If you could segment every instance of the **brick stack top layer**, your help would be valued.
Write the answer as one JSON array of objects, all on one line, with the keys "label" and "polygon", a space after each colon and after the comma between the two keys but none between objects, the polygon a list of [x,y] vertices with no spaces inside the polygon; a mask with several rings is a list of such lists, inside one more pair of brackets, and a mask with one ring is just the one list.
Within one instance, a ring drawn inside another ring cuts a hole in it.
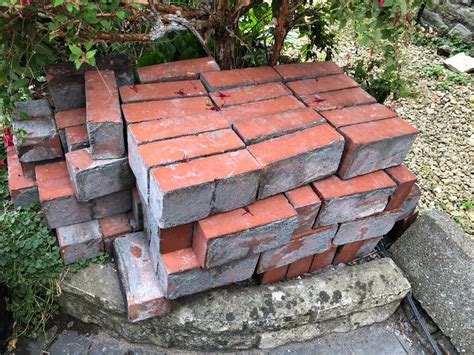
[{"label": "brick stack top layer", "polygon": [[[325,198],[326,210],[332,209],[329,201],[339,199],[320,186],[329,184],[347,198],[348,189],[365,188],[355,183],[345,186],[343,181],[401,164],[417,134],[415,129],[364,91],[333,62],[321,62],[221,71],[211,57],[140,68],[137,72],[142,84],[120,87],[122,109],[127,127],[129,159],[140,193],[153,212],[161,228],[168,228],[200,220],[206,217],[248,206],[256,201],[318,181],[313,188]],[[380,194],[391,194],[396,186],[387,174],[381,172],[374,174],[375,183],[369,190],[381,190]],[[322,212],[319,222],[323,225],[332,224]],[[328,218],[334,218],[335,214],[327,213]]]}]

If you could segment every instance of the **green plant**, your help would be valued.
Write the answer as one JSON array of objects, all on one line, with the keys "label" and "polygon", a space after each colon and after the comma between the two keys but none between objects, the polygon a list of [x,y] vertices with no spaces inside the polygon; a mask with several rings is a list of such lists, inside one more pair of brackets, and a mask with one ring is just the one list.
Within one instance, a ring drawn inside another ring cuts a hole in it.
[{"label": "green plant", "polygon": [[446,45],[453,48],[452,55],[463,52],[469,55],[470,51],[470,46],[456,36],[440,37],[433,33],[426,32],[420,28],[414,35],[412,39],[412,43],[418,46],[425,46],[431,48],[435,50],[444,45]]},{"label": "green plant", "polygon": [[437,80],[436,85],[437,88],[445,90],[450,90],[452,84],[459,85],[468,85],[471,81],[470,77],[464,74],[460,73],[456,73],[446,69],[441,65],[437,64],[427,68],[423,70],[423,75],[428,78],[433,78]]}]

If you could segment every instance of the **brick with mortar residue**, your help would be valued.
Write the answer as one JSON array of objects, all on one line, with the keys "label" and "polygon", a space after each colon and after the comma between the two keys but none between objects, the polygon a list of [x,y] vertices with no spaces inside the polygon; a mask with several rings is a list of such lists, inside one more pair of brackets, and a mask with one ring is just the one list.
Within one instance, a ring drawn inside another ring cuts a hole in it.
[{"label": "brick with mortar residue", "polygon": [[337,247],[333,246],[331,248],[324,252],[315,254],[309,271],[314,272],[324,268],[332,264],[335,254],[337,250]]},{"label": "brick with mortar residue", "polygon": [[292,94],[290,90],[281,83],[265,83],[267,84],[255,85],[214,92],[209,95],[218,106],[223,108],[225,107],[258,101],[270,99]]},{"label": "brick with mortar residue", "polygon": [[164,119],[167,118],[177,118],[186,117],[199,114],[204,114],[211,110],[211,103],[209,97],[191,97],[187,98],[179,98],[167,100],[141,102],[122,104],[122,110],[127,124]]},{"label": "brick with mortar residue", "polygon": [[248,150],[264,168],[259,187],[258,199],[263,198],[301,186],[312,181],[326,177],[336,172],[343,152],[344,140],[339,133],[327,124],[323,124],[311,128],[248,146]]},{"label": "brick with mortar residue", "polygon": [[333,127],[338,128],[351,125],[384,119],[395,117],[398,115],[384,105],[377,103],[372,104],[356,106],[333,110],[324,111],[320,113]]},{"label": "brick with mortar residue", "polygon": [[313,185],[323,202],[315,226],[328,225],[345,222],[364,217],[383,211],[388,202],[388,199],[395,189],[396,185],[390,177],[382,171],[377,172],[346,180],[342,180],[336,176],[332,176],[328,178],[314,182]]},{"label": "brick with mortar residue", "polygon": [[349,263],[356,259],[358,250],[359,250],[362,245],[363,245],[364,241],[363,240],[361,241],[357,241],[355,242],[342,245],[337,248],[337,251],[333,261],[333,265],[337,265],[341,263]]},{"label": "brick with mortar residue", "polygon": [[376,103],[376,99],[360,88],[349,88],[351,89],[346,89],[321,93],[312,95],[301,96],[301,100],[318,112],[322,112],[328,110],[332,110],[359,105]]},{"label": "brick with mortar residue", "polygon": [[134,228],[137,230],[142,230],[144,229],[144,225],[143,216],[144,218],[143,204],[139,193],[136,187],[133,187],[131,193],[132,191],[132,214],[135,225]]},{"label": "brick with mortar residue", "polygon": [[339,75],[334,75],[317,78],[308,79],[295,81],[287,83],[287,85],[293,92],[296,96],[301,97],[303,96],[317,94],[325,92],[358,87],[360,85],[343,73]]},{"label": "brick with mortar residue", "polygon": [[198,79],[200,74],[211,71],[218,71],[219,67],[212,57],[201,58],[184,60],[154,65],[138,68],[137,72],[141,83],[162,82],[166,81],[187,80]]},{"label": "brick with mortar residue", "polygon": [[302,187],[285,192],[285,195],[298,214],[298,224],[295,233],[311,229],[314,224],[317,215],[320,209],[322,202],[314,191],[311,186],[307,185]]},{"label": "brick with mortar residue", "polygon": [[359,258],[364,257],[370,254],[375,248],[379,242],[382,238],[383,237],[376,237],[374,238],[366,239],[362,244],[358,251],[357,252],[355,258]]},{"label": "brick with mortar residue", "polygon": [[131,190],[127,189],[109,194],[90,201],[92,204],[92,215],[94,219],[98,219],[107,217],[128,212],[131,210]]},{"label": "brick with mortar residue", "polygon": [[364,123],[340,128],[340,132],[344,137],[346,142],[344,155],[337,173],[341,178],[346,179],[364,174],[398,165],[402,163],[410,149],[418,133],[418,130],[405,121],[398,117],[387,119]]},{"label": "brick with mortar residue", "polygon": [[129,153],[130,164],[137,181],[137,186],[144,197],[148,199],[149,173],[150,170],[155,167],[173,164],[184,161],[188,161],[192,159],[236,150],[244,148],[244,144],[234,131],[230,129],[202,133],[195,135],[179,137],[174,139],[163,140],[141,145],[136,149],[131,149]]},{"label": "brick with mortar residue", "polygon": [[274,269],[272,269],[260,274],[259,280],[261,284],[270,284],[282,281],[285,279],[287,273],[288,267],[288,265],[285,265]]},{"label": "brick with mortar residue", "polygon": [[123,290],[129,322],[135,322],[169,313],[172,308],[172,302],[164,298],[164,293],[162,289],[159,285],[159,280],[152,267],[144,233],[133,233],[119,239],[114,242],[114,250],[119,279]]},{"label": "brick with mortar residue", "polygon": [[104,248],[107,253],[112,254],[114,240],[119,237],[122,237],[132,232],[132,229],[130,225],[129,216],[126,214],[123,214],[104,218],[99,220],[100,228],[104,244]]},{"label": "brick with mortar residue", "polygon": [[277,113],[294,110],[296,109],[305,107],[303,103],[293,96],[289,95],[290,96],[282,96],[277,98],[249,103],[239,106],[233,106],[226,108],[224,107],[221,112],[224,117],[232,124],[242,121],[248,120],[257,117],[266,116]]},{"label": "brick with mortar residue", "polygon": [[313,256],[311,255],[298,260],[290,264],[287,271],[286,278],[289,279],[295,278],[309,272],[313,258]]},{"label": "brick with mortar residue", "polygon": [[62,258],[65,264],[70,264],[82,259],[88,259],[103,254],[103,250],[104,250],[102,237],[99,226],[99,223],[96,219],[91,221],[85,222],[57,228],[56,231],[57,238]]},{"label": "brick with mortar residue", "polygon": [[13,205],[17,208],[22,207],[26,207],[39,201],[38,189],[34,180],[34,179],[25,176],[20,162],[14,147],[8,147],[7,150],[8,180],[8,184],[10,195]]},{"label": "brick with mortar residue", "polygon": [[343,70],[339,67],[333,62],[329,61],[325,61],[321,62],[303,63],[288,64],[278,65],[273,68],[280,74],[284,81],[291,81],[299,79],[323,77],[329,75],[343,74]]},{"label": "brick with mortar residue", "polygon": [[150,173],[150,205],[157,218],[161,228],[167,228],[186,223],[192,222],[206,217],[211,214],[228,211],[248,205],[255,201],[261,167],[246,149],[233,152],[215,155],[190,161],[152,169]]},{"label": "brick with mortar residue", "polygon": [[123,124],[120,107],[119,96],[116,82],[114,72],[110,70],[104,70],[100,71],[86,71],[85,76],[86,104],[87,117],[86,122],[91,150],[91,154],[94,159],[100,159],[119,158],[125,156],[125,149],[123,131]]},{"label": "brick with mortar residue", "polygon": [[71,127],[64,128],[64,135],[67,148],[66,152],[69,152],[89,147],[89,139],[87,129],[85,124]]},{"label": "brick with mortar residue", "polygon": [[421,191],[418,185],[416,184],[415,183],[412,187],[410,192],[401,206],[404,212],[400,214],[400,215],[398,219],[400,220],[406,218],[415,211],[416,208],[421,197]]},{"label": "brick with mortar residue", "polygon": [[243,208],[211,216],[196,222],[192,246],[202,268],[211,268],[239,259],[271,249],[276,248],[289,242],[295,228],[297,220],[297,213],[282,194],[261,200]]},{"label": "brick with mortar residue", "polygon": [[238,87],[261,84],[278,81],[281,81],[281,78],[275,70],[271,67],[256,67],[254,68],[249,68],[228,70],[216,72],[209,72],[201,74],[201,79],[206,87],[210,91],[223,90]]},{"label": "brick with mortar residue", "polygon": [[160,284],[165,291],[166,298],[175,299],[187,295],[193,294],[218,287],[249,279],[253,273],[258,260],[258,255],[253,256],[226,264],[207,270],[201,269],[197,258],[192,248],[188,248],[161,255],[161,261],[159,265],[158,275],[160,280]]},{"label": "brick with mortar residue", "polygon": [[257,268],[257,273],[261,273],[274,268],[290,264],[302,258],[310,256],[312,257],[314,254],[323,252],[331,248],[331,242],[337,230],[337,225],[332,226],[322,227],[315,229],[307,230],[303,232],[295,233],[292,237],[289,243],[280,247],[269,250],[262,253]]},{"label": "brick with mortar residue", "polygon": [[303,107],[295,110],[280,112],[264,116],[253,117],[243,120],[238,120],[233,123],[233,127],[246,144],[254,144],[269,139],[278,137],[325,123],[325,121],[320,115],[310,108]]},{"label": "brick with mortar residue", "polygon": [[391,196],[387,205],[386,210],[390,210],[398,208],[401,206],[408,196],[417,180],[415,175],[404,165],[400,165],[390,168],[386,169],[385,172],[397,183],[397,188]]},{"label": "brick with mortar residue", "polygon": [[119,88],[122,103],[127,103],[148,101],[170,99],[184,97],[206,96],[207,92],[202,83],[198,80],[189,80],[185,81],[167,82],[161,83],[141,84],[130,86],[123,86]]}]

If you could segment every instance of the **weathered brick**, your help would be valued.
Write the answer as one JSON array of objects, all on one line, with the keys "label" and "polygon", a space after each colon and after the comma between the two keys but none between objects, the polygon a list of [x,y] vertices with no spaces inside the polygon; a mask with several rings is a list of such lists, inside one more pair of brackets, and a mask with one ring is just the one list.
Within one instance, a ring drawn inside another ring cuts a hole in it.
[{"label": "weathered brick", "polygon": [[310,78],[317,78],[329,75],[343,74],[343,70],[339,67],[333,62],[329,61],[325,61],[323,62],[301,63],[279,65],[274,67],[274,68],[282,77],[284,81],[291,81],[299,79]]},{"label": "weathered brick", "polygon": [[140,102],[124,104],[122,106],[122,110],[127,124],[164,119],[167,118],[178,118],[191,116],[201,114],[203,115],[211,111],[211,103],[209,97],[190,97],[188,98],[181,98],[166,100]]},{"label": "weathered brick", "polygon": [[143,196],[148,197],[149,175],[149,171],[153,168],[173,164],[192,159],[237,150],[246,147],[239,137],[230,129],[216,131],[201,133],[196,135],[179,137],[179,138],[158,141],[138,146],[138,149],[131,149],[129,153],[130,157],[130,164],[137,180],[137,186],[140,190]]},{"label": "weathered brick", "polygon": [[48,78],[48,86],[56,111],[64,111],[84,107],[86,103],[85,92],[84,76],[81,74],[77,75],[73,75],[64,77],[54,77]]},{"label": "weathered brick", "polygon": [[360,88],[351,88],[342,90],[326,92],[312,95],[301,96],[301,99],[309,106],[319,112],[338,109],[356,105],[371,104],[376,102],[376,99]]},{"label": "weathered brick", "polygon": [[397,210],[381,212],[371,216],[366,217],[343,223],[340,226],[333,241],[334,245],[340,245],[373,238],[379,237],[384,235],[390,231],[398,218],[402,210],[397,208]]},{"label": "weathered brick", "polygon": [[141,84],[129,86],[123,86],[119,88],[121,99],[123,103],[127,103],[147,101],[169,99],[184,97],[206,96],[207,92],[202,83],[198,80],[189,80],[185,81],[181,81],[160,83],[145,84]]},{"label": "weathered brick", "polygon": [[[281,246],[288,243],[296,226],[297,218],[296,212],[283,195],[278,195],[266,199],[260,200],[246,207],[228,212],[211,216],[197,222],[192,245],[202,268],[212,268],[226,263]],[[281,265],[273,265],[267,268],[270,268]]]},{"label": "weathered brick", "polygon": [[238,87],[261,84],[272,82],[281,81],[281,78],[275,70],[271,67],[254,67],[256,68],[251,68],[228,70],[216,72],[209,72],[201,74],[201,79],[206,87],[210,92],[218,90],[224,90]]},{"label": "weathered brick", "polygon": [[332,264],[335,255],[337,250],[337,247],[331,247],[331,248],[324,252],[315,254],[310,268],[309,270],[310,272],[314,272],[322,269]]},{"label": "weathered brick", "polygon": [[91,148],[91,154],[94,159],[106,159],[123,157],[125,153],[123,130],[123,123],[120,109],[119,96],[114,72],[109,70],[104,70],[100,71],[89,71],[85,73],[86,106],[87,114],[86,124]]},{"label": "weathered brick", "polygon": [[143,233],[133,233],[117,240],[114,243],[115,258],[120,282],[122,287],[129,321],[135,322],[157,316],[163,315],[170,312],[172,308],[172,304],[170,300],[165,299],[163,291],[159,285],[159,280],[152,267],[150,260],[148,249],[146,245],[145,237]]},{"label": "weathered brick", "polygon": [[302,187],[285,192],[286,197],[292,206],[294,207],[298,214],[298,222],[297,227],[294,232],[295,233],[311,229],[315,222],[316,217],[320,209],[322,202],[314,191],[311,186],[307,185]]},{"label": "weathered brick", "polygon": [[332,176],[328,178],[314,182],[313,185],[316,190],[323,201],[315,226],[319,226],[328,225],[345,222],[364,217],[383,211],[387,204],[389,196],[392,194],[396,186],[389,176],[382,171],[378,171],[373,173],[358,177],[346,180],[342,180],[336,176]]},{"label": "weathered brick", "polygon": [[288,267],[288,265],[285,265],[274,269],[272,269],[260,274],[259,280],[261,284],[270,284],[282,281],[285,279],[287,273]]},{"label": "weathered brick", "polygon": [[188,248],[161,255],[162,262],[159,263],[158,275],[162,286],[165,291],[166,298],[175,299],[187,295],[193,294],[214,288],[245,280],[251,277],[255,269],[256,264],[258,260],[258,255],[253,256],[210,269],[206,270],[200,268],[198,260],[192,248]]},{"label": "weathered brick", "polygon": [[289,279],[295,278],[309,272],[313,258],[313,256],[311,255],[298,260],[294,262],[289,265],[287,273],[286,278]]},{"label": "weathered brick", "polygon": [[384,238],[387,242],[392,243],[394,242],[405,233],[405,232],[416,220],[418,216],[419,212],[415,210],[409,214],[404,218],[397,221],[392,229]]},{"label": "weathered brick", "polygon": [[333,261],[333,265],[337,265],[341,263],[349,263],[356,259],[356,256],[358,251],[363,244],[365,242],[362,240],[363,241],[358,241],[351,243],[345,244],[341,246],[338,247],[336,254]]},{"label": "weathered brick", "polygon": [[294,234],[289,243],[280,247],[266,251],[261,254],[257,269],[258,273],[264,272],[268,270],[295,262],[300,259],[310,256],[311,260],[314,254],[323,252],[331,248],[331,242],[337,230],[337,225],[308,230]]},{"label": "weathered brick", "polygon": [[65,162],[63,161],[36,166],[36,175],[40,201],[42,206],[42,211],[45,217],[47,225],[50,229],[93,220],[91,207],[90,203],[81,203],[76,200]]},{"label": "weathered brick", "polygon": [[85,125],[86,123],[86,110],[84,106],[80,108],[74,109],[55,113],[55,117],[56,125],[60,138],[64,153],[68,151],[65,130],[67,128],[76,126]]},{"label": "weathered brick", "polygon": [[300,97],[308,95],[312,95],[330,91],[359,87],[360,85],[343,73],[339,75],[334,75],[317,78],[308,79],[295,81],[287,83],[287,85],[293,92],[296,96]]},{"label": "weathered brick", "polygon": [[387,168],[401,164],[405,158],[418,133],[417,129],[412,126],[408,123],[400,118],[399,117],[365,123],[340,128],[340,133],[344,136],[346,141],[345,152],[338,171],[339,176],[345,179],[369,173],[378,170]]},{"label": "weathered brick", "polygon": [[13,204],[16,208],[21,207],[25,207],[35,203],[39,202],[38,188],[33,178],[28,178],[23,172],[22,167],[15,150],[14,147],[8,147],[7,150],[8,178],[8,183],[11,200]]},{"label": "weathered brick", "polygon": [[340,109],[323,111],[321,114],[330,124],[336,128],[373,121],[396,117],[396,113],[381,104],[375,103],[372,104],[348,107]]},{"label": "weathered brick", "polygon": [[417,180],[415,175],[404,165],[400,165],[390,168],[386,169],[385,172],[397,183],[397,188],[391,196],[387,205],[386,210],[390,210],[398,208],[401,206],[408,196]]},{"label": "weathered brick", "polygon": [[248,205],[255,201],[259,176],[261,167],[246,149],[238,151],[211,156],[173,165],[152,169],[150,173],[150,205],[156,217],[161,228],[167,228],[199,220],[206,217],[212,213],[224,212]]},{"label": "weathered brick", "polygon": [[105,196],[100,197],[91,201],[92,205],[92,215],[94,219],[98,219],[107,217],[128,212],[131,210],[131,190],[122,190],[124,191],[115,192]]},{"label": "weathered brick", "polygon": [[82,259],[88,259],[103,254],[104,249],[102,237],[99,226],[99,222],[96,220],[90,221],[57,228],[56,233],[61,255],[65,264],[70,264]]},{"label": "weathered brick", "polygon": [[[48,101],[44,98],[39,100],[20,102],[15,103],[18,112],[16,114],[13,121],[13,131],[23,130],[27,133],[21,140],[15,135],[14,142],[19,159],[23,163],[28,163],[54,159],[62,157],[63,153],[59,136],[57,132],[56,126],[51,108]],[[28,117],[24,117],[25,113]]]},{"label": "weathered brick", "polygon": [[242,121],[248,120],[257,117],[266,116],[277,113],[294,110],[296,109],[305,107],[303,103],[293,96],[282,96],[274,99],[258,101],[239,106],[233,106],[226,108],[224,107],[221,112],[224,117],[232,124]]},{"label": "weathered brick", "polygon": [[382,238],[383,237],[376,237],[374,238],[366,239],[362,244],[356,254],[355,259],[359,258],[364,257],[370,254],[375,248],[379,242]]},{"label": "weathered brick", "polygon": [[238,120],[233,123],[233,127],[246,144],[254,144],[262,141],[309,128],[325,123],[324,119],[312,109],[305,107],[289,111],[281,112],[263,116],[250,117],[244,120]]},{"label": "weathered brick", "polygon": [[129,166],[127,158],[93,160],[89,149],[80,149],[82,150],[73,151],[66,154],[67,167],[77,200],[81,202],[89,201],[116,192],[129,189],[134,185],[134,178]]},{"label": "weathered brick", "polygon": [[132,232],[130,224],[129,216],[126,214],[123,214],[104,218],[99,220],[100,228],[104,244],[104,248],[107,253],[112,254],[113,250],[113,245],[115,238],[122,237]]},{"label": "weathered brick", "polygon": [[80,126],[68,127],[64,129],[64,133],[66,148],[65,152],[70,152],[81,149],[89,147],[89,139],[86,125],[78,125]]},{"label": "weathered brick", "polygon": [[135,226],[133,227],[137,230],[142,230],[144,229],[144,225],[143,216],[144,218],[143,204],[139,193],[137,189],[138,188],[132,188],[132,211],[133,219]]},{"label": "weathered brick", "polygon": [[324,124],[249,146],[248,150],[264,168],[258,194],[259,199],[292,189],[332,174],[336,172],[343,151],[344,141],[343,137],[327,124]]},{"label": "weathered brick", "polygon": [[212,57],[203,57],[205,58],[192,59],[160,64],[138,68],[137,72],[141,83],[146,83],[194,79],[198,79],[200,74],[219,70],[219,67]]},{"label": "weathered brick", "polygon": [[417,184],[413,185],[411,190],[409,194],[404,201],[401,206],[404,212],[400,214],[398,219],[400,220],[406,218],[415,211],[416,208],[421,197],[421,191]]},{"label": "weathered brick", "polygon": [[273,82],[259,85],[255,85],[227,90],[214,92],[210,95],[215,103],[220,107],[225,107],[258,101],[270,99],[292,94],[290,90],[281,83],[277,83]]}]

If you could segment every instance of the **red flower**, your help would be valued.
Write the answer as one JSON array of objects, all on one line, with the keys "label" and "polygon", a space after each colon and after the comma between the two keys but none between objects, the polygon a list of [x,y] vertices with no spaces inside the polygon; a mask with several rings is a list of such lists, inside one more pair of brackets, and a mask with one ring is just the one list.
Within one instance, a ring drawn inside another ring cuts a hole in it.
[{"label": "red flower", "polygon": [[219,98],[223,99],[226,98],[230,97],[231,96],[223,92],[219,91],[217,94]]},{"label": "red flower", "polygon": [[382,8],[384,4],[384,0],[379,0],[379,4],[380,8]]},{"label": "red flower", "polygon": [[313,102],[316,103],[320,103],[326,101],[326,100],[317,95],[316,94]]},{"label": "red flower", "polygon": [[398,15],[397,18],[395,18],[393,22],[393,26],[396,26],[398,23],[400,19],[400,15]]},{"label": "red flower", "polygon": [[411,19],[409,15],[407,13],[405,17],[407,23],[411,24]]},{"label": "red flower", "polygon": [[1,160],[0,161],[0,169],[2,169],[6,168],[6,164],[5,161]]},{"label": "red flower", "polygon": [[372,47],[370,51],[370,56],[373,56],[375,52],[375,49]]},{"label": "red flower", "polygon": [[180,96],[185,96],[186,94],[181,88],[179,91],[175,92],[174,93]]},{"label": "red flower", "polygon": [[5,128],[4,130],[3,137],[3,144],[5,148],[7,148],[11,146],[13,146],[13,135],[10,129],[9,128]]}]

